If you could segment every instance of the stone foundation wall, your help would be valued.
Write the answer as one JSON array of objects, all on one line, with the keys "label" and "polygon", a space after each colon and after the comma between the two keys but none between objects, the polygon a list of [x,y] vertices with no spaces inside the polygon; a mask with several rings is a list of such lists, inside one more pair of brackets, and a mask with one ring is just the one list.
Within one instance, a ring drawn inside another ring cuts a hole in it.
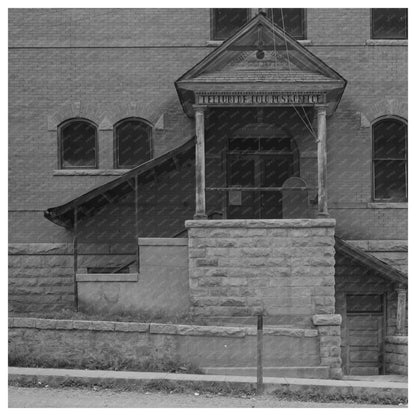
[{"label": "stone foundation wall", "polygon": [[266,315],[282,317],[281,323],[311,326],[311,317],[315,314],[332,314],[335,310],[334,285],[334,231],[335,221],[331,219],[294,219],[290,220],[200,220],[186,221],[189,241],[189,273],[191,309],[194,314],[213,316],[253,315],[263,310]]},{"label": "stone foundation wall", "polygon": [[[169,359],[192,363],[200,367],[206,366],[211,367],[256,366],[256,327],[230,327],[121,322],[64,320],[25,318],[9,318],[9,355],[16,357],[20,356],[78,362],[83,358],[98,362],[112,360],[116,357],[121,361],[128,359],[138,360],[155,359]],[[263,362],[265,367],[307,367],[320,366],[320,348],[318,330],[312,329],[264,327],[264,345]]]},{"label": "stone foundation wall", "polygon": [[408,336],[388,336],[385,340],[385,358],[386,374],[397,374],[408,375]]},{"label": "stone foundation wall", "polygon": [[74,282],[72,244],[51,244],[47,243],[19,244],[9,244],[9,271],[9,311],[28,312],[59,310],[74,307]]}]

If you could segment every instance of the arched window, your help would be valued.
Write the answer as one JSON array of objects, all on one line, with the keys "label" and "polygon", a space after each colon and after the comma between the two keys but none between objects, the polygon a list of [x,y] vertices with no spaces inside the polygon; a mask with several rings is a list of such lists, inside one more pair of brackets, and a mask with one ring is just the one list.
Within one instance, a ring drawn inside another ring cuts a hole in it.
[{"label": "arched window", "polygon": [[118,122],[115,126],[115,168],[131,168],[141,164],[151,159],[151,126],[146,122],[137,118],[130,118]]},{"label": "arched window", "polygon": [[60,168],[98,168],[97,157],[97,127],[91,122],[84,119],[73,119],[63,122],[58,130],[60,161],[59,159]]},{"label": "arched window", "polygon": [[375,201],[396,202],[400,202],[407,201],[407,124],[401,120],[396,118],[386,118],[376,122],[372,127],[373,141],[373,197]]}]

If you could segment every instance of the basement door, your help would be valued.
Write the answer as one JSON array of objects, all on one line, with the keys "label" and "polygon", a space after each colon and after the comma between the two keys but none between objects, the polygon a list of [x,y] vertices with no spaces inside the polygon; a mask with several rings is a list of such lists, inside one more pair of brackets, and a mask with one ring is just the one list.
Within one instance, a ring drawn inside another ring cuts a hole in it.
[{"label": "basement door", "polygon": [[346,374],[353,375],[376,375],[383,374],[384,370],[383,348],[384,328],[384,296],[380,294],[371,294],[357,295],[346,295],[346,304],[347,310],[346,319],[347,341],[347,350],[345,368]]}]

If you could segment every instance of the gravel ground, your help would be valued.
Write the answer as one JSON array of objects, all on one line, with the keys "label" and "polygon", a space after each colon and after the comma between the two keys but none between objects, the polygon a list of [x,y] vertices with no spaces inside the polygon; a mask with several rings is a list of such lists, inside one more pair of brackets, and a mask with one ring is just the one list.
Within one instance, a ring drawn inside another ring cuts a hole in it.
[{"label": "gravel ground", "polygon": [[123,392],[106,389],[100,390],[73,388],[33,388],[9,386],[9,408],[41,408],[45,407],[60,408],[83,407],[147,408],[171,408],[192,407],[201,408],[220,407],[224,408],[233,407],[263,408],[288,407],[392,407],[397,406],[385,406],[332,403],[300,402],[294,402],[282,401],[269,395],[265,395],[261,397],[233,397],[208,394],[184,394],[176,393],[172,394],[156,392],[149,392],[143,393],[128,391]]}]

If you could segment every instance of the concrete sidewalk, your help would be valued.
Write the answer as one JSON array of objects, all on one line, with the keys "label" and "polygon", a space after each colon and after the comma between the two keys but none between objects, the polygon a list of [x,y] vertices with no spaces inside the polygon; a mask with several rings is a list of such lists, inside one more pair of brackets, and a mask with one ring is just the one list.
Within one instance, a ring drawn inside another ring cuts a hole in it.
[{"label": "concrete sidewalk", "polygon": [[[39,382],[53,386],[60,386],[71,381],[87,385],[102,384],[125,386],[141,385],[153,381],[167,380],[187,384],[194,382],[201,386],[205,384],[210,385],[215,384],[227,386],[232,385],[236,387],[256,387],[256,377],[212,375],[166,373],[148,372],[89,370],[32,368],[9,367],[9,381],[30,382]],[[310,391],[323,394],[375,395],[379,397],[391,396],[400,397],[407,396],[408,384],[404,382],[355,380],[336,380],[284,378],[264,377],[264,392],[272,392],[276,390],[289,392]]]}]

